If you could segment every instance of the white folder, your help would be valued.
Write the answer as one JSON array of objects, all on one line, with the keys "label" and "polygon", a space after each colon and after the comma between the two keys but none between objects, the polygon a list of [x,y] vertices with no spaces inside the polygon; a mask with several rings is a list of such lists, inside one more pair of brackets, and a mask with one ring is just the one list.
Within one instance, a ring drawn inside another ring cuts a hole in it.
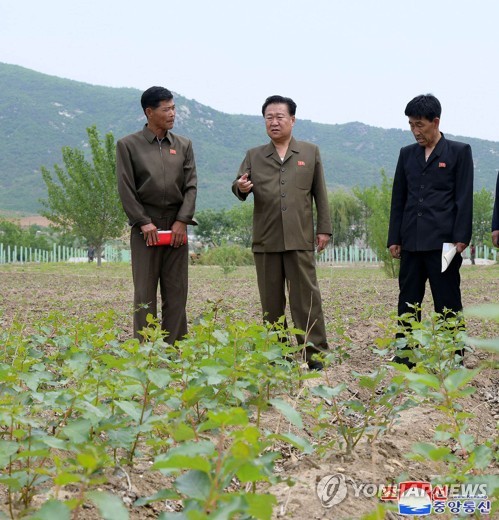
[{"label": "white folder", "polygon": [[443,243],[442,250],[442,263],[441,272],[443,273],[447,268],[449,266],[457,251],[456,246],[452,243]]}]

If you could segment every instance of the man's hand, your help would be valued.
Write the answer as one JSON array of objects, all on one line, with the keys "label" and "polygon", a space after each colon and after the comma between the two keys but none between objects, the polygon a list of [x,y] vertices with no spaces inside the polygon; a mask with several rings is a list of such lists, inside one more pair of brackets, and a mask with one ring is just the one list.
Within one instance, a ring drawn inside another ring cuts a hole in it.
[{"label": "man's hand", "polygon": [[248,173],[244,173],[237,181],[237,185],[238,189],[241,193],[248,193],[252,190],[253,185],[248,177]]},{"label": "man's hand", "polygon": [[455,242],[456,251],[457,253],[461,253],[467,248],[468,244],[457,242],[456,244]]},{"label": "man's hand", "polygon": [[492,242],[495,247],[499,247],[499,230],[494,230],[492,233]]},{"label": "man's hand", "polygon": [[316,237],[316,244],[317,246],[316,251],[319,252],[325,249],[330,239],[330,235],[326,234],[324,234],[319,233]]},{"label": "man's hand", "polygon": [[396,259],[400,259],[401,255],[401,245],[398,245],[394,244],[389,247],[389,251],[390,251],[392,257]]},{"label": "man's hand", "polygon": [[148,246],[154,245],[158,242],[159,238],[158,237],[157,228],[153,223],[149,223],[142,226],[140,228],[142,232],[145,241]]},{"label": "man's hand", "polygon": [[186,223],[179,221],[175,221],[172,226],[171,231],[172,231],[171,246],[177,248],[183,245],[185,240],[187,225]]}]

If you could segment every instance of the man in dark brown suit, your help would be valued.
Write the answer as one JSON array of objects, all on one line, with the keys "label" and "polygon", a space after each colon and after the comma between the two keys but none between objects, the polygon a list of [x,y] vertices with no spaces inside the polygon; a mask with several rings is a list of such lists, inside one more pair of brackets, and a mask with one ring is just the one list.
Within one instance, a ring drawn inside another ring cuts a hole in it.
[{"label": "man in dark brown suit", "polygon": [[[187,224],[196,224],[193,219],[197,189],[197,174],[191,140],[171,132],[175,119],[175,106],[172,92],[162,87],[151,87],[142,94],[141,102],[147,121],[142,131],[127,136],[117,142],[117,173],[119,194],[131,227],[131,249],[134,290],[134,337],[141,338],[140,331],[147,326],[146,316],[149,312],[155,317],[157,312],[157,291],[159,282],[162,302],[162,329],[168,332],[167,341],[172,344],[187,333],[186,305],[188,284],[188,248],[185,244]],[[158,230],[171,230],[171,245],[158,246]]]},{"label": "man in dark brown suit", "polygon": [[[297,335],[298,343],[305,345],[305,357],[311,369],[322,370],[322,363],[312,358],[313,354],[328,349],[320,292],[316,275],[314,249],[321,251],[327,244],[332,232],[327,193],[319,148],[315,145],[295,140],[292,136],[292,129],[295,122],[296,105],[291,99],[280,96],[270,96],[265,102],[262,109],[268,135],[271,140],[268,144],[248,150],[231,189],[240,200],[245,200],[251,191],[254,197],[253,232],[253,249],[262,308],[265,319],[274,324],[285,312],[286,301],[285,284],[288,288],[291,315],[295,326],[306,332],[305,336]],[[314,234],[313,199],[317,209],[317,230]]]}]

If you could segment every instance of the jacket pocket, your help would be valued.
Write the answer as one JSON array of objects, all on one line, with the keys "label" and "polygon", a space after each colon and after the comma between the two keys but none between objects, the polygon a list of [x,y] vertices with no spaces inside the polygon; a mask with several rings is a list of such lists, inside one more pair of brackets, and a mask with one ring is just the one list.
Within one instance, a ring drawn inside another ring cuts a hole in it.
[{"label": "jacket pocket", "polygon": [[297,188],[303,190],[310,190],[312,186],[313,180],[313,171],[308,171],[302,168],[298,167],[296,172],[296,176],[295,180]]}]

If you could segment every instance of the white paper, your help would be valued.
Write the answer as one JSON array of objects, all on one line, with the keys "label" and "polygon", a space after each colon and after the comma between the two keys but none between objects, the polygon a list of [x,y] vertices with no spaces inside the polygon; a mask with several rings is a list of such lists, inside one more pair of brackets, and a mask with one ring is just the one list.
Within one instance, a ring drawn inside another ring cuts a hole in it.
[{"label": "white paper", "polygon": [[441,272],[443,273],[447,268],[449,266],[457,251],[456,246],[452,243],[443,243],[442,250],[442,263]]}]

